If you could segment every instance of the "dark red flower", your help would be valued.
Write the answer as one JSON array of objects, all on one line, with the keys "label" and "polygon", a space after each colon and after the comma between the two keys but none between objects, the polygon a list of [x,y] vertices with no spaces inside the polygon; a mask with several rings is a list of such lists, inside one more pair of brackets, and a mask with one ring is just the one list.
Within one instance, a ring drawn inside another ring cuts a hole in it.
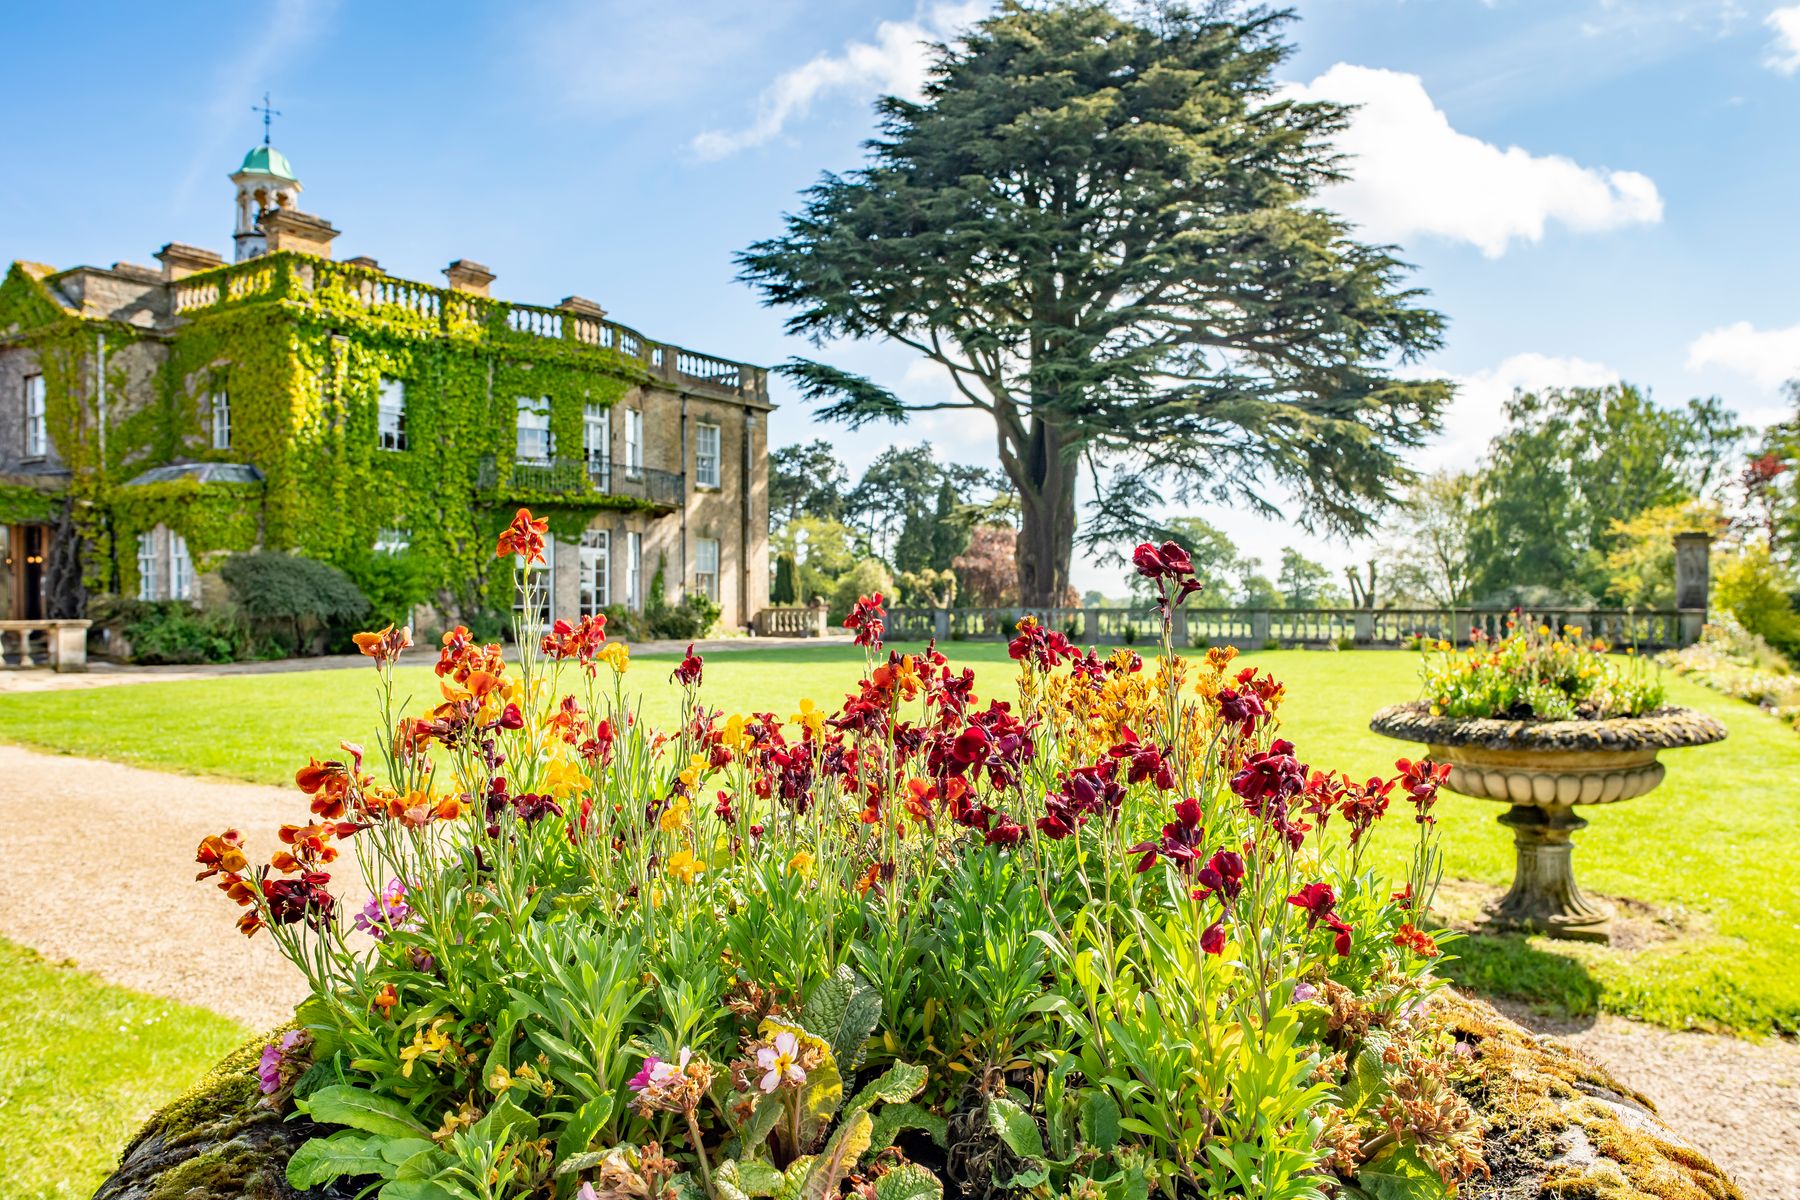
[{"label": "dark red flower", "polygon": [[1315,882],[1306,885],[1298,892],[1288,898],[1288,903],[1307,912],[1309,929],[1334,913],[1336,901],[1335,890],[1326,882]]},{"label": "dark red flower", "polygon": [[1203,930],[1200,940],[1200,947],[1206,953],[1216,955],[1221,954],[1226,940],[1222,918],[1213,922]]},{"label": "dark red flower", "polygon": [[859,597],[842,626],[856,631],[853,640],[856,645],[880,649],[885,630],[885,613],[882,593],[876,592],[871,595]]},{"label": "dark red flower", "polygon": [[684,688],[698,686],[702,678],[703,659],[695,653],[694,644],[690,643],[681,662],[672,673],[671,678]]},{"label": "dark red flower", "polygon": [[1212,895],[1220,895],[1225,902],[1234,901],[1241,892],[1246,871],[1246,865],[1242,856],[1233,851],[1221,849],[1216,851],[1196,875],[1196,880],[1199,885],[1194,894],[1194,899],[1203,899]]}]

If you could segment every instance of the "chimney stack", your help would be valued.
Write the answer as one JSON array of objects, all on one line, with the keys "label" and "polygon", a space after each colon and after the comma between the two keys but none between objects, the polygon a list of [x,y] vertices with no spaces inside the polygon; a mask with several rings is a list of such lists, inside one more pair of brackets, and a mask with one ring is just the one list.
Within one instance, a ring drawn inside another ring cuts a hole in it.
[{"label": "chimney stack", "polygon": [[490,296],[489,288],[496,275],[483,265],[466,259],[459,259],[452,262],[444,271],[450,286],[454,290],[484,297]]},{"label": "chimney stack", "polygon": [[322,218],[285,207],[263,212],[258,223],[266,239],[267,252],[295,251],[330,259],[332,243],[339,231]]},{"label": "chimney stack", "polygon": [[189,275],[223,266],[225,262],[217,252],[172,241],[154,255],[162,264],[162,277],[164,282],[172,282]]}]

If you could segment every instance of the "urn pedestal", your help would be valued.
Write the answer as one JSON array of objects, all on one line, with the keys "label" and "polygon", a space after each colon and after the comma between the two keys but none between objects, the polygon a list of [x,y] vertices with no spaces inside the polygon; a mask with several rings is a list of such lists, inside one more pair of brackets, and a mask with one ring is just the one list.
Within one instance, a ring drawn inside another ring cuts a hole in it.
[{"label": "urn pedestal", "polygon": [[1612,908],[1583,895],[1573,873],[1573,834],[1588,824],[1574,809],[1636,798],[1660,785],[1666,771],[1657,758],[1662,750],[1717,742],[1727,736],[1724,727],[1714,719],[1689,709],[1665,709],[1638,717],[1593,721],[1530,721],[1436,717],[1423,702],[1382,709],[1371,721],[1371,730],[1398,739],[1424,743],[1432,760],[1452,765],[1446,787],[1461,794],[1510,804],[1498,821],[1513,831],[1516,859],[1513,886],[1491,913],[1495,926],[1569,939],[1609,942]]}]

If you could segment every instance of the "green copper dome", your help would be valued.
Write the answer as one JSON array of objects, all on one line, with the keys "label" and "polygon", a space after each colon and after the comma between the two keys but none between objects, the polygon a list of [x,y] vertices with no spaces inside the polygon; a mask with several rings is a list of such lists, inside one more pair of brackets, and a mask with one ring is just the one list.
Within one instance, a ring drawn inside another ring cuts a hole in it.
[{"label": "green copper dome", "polygon": [[283,153],[269,145],[260,145],[247,152],[239,171],[265,173],[284,179],[298,181],[287,158]]}]

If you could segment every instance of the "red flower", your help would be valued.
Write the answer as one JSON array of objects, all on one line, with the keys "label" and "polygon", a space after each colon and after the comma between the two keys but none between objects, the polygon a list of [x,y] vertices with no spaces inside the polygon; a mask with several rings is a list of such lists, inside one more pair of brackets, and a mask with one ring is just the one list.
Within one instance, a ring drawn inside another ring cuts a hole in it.
[{"label": "red flower", "polygon": [[1253,735],[1257,721],[1266,716],[1266,709],[1260,697],[1253,691],[1240,692],[1231,688],[1224,688],[1218,692],[1216,699],[1221,719],[1227,724],[1237,725],[1245,738]]},{"label": "red flower", "polygon": [[544,518],[534,519],[528,508],[521,508],[497,540],[496,557],[519,556],[524,558],[528,564],[544,561],[545,537],[548,527],[548,520]]},{"label": "red flower", "polygon": [[1328,883],[1315,882],[1306,885],[1298,892],[1288,898],[1288,903],[1305,911],[1308,915],[1308,929],[1313,927],[1333,914],[1335,909],[1336,897],[1333,889]]},{"label": "red flower", "polygon": [[1226,902],[1234,901],[1241,892],[1246,872],[1246,865],[1243,857],[1235,852],[1221,849],[1216,851],[1195,877],[1200,886],[1194,891],[1194,899],[1201,900],[1216,894]]},{"label": "red flower", "polygon": [[871,595],[859,597],[849,614],[843,622],[843,627],[855,630],[854,644],[880,649],[885,629],[885,613],[882,593],[876,592]]},{"label": "red flower", "polygon": [[694,644],[690,643],[681,662],[673,672],[671,678],[684,688],[697,686],[701,683],[703,659],[694,652]]},{"label": "red flower", "polygon": [[1200,947],[1206,953],[1216,955],[1221,954],[1225,943],[1225,932],[1222,918],[1208,925],[1202,932],[1200,940]]},{"label": "red flower", "polygon": [[1440,787],[1448,778],[1452,768],[1450,763],[1436,764],[1429,759],[1414,761],[1399,758],[1395,765],[1401,773],[1398,781],[1405,789],[1416,811],[1415,821],[1422,824],[1432,823],[1435,819],[1429,815]]}]

